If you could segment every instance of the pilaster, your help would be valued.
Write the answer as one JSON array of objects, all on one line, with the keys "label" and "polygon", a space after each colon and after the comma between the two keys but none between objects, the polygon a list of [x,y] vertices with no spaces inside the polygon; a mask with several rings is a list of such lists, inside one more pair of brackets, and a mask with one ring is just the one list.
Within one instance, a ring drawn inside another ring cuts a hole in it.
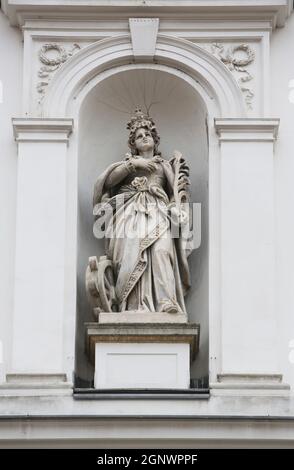
[{"label": "pilaster", "polygon": [[220,173],[221,250],[221,361],[222,365],[217,384],[211,387],[241,389],[277,389],[284,388],[281,377],[278,373],[277,333],[275,303],[275,240],[274,217],[274,181],[273,177],[274,145],[279,125],[279,119],[215,119],[215,128],[219,138],[221,154]]},{"label": "pilaster", "polygon": [[69,119],[40,119],[22,118],[13,120],[14,135],[18,146],[17,213],[13,328],[11,373],[8,383],[15,382],[15,377],[21,377],[17,384],[30,382],[30,377],[34,377],[31,383],[45,386],[47,376],[52,387],[52,376],[55,387],[60,382],[64,388],[64,377],[67,372],[67,380],[71,381],[71,372],[66,370],[66,360],[63,349],[65,257],[66,183],[67,149],[69,137],[73,127],[73,121]]}]

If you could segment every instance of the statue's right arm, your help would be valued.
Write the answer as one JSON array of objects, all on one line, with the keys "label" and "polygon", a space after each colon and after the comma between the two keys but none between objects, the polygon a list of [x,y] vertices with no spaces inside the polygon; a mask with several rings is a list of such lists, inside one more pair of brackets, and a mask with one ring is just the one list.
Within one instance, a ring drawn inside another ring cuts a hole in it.
[{"label": "statue's right arm", "polygon": [[111,188],[115,186],[123,180],[124,178],[134,169],[130,166],[128,161],[124,162],[121,163],[121,164],[111,171],[111,172],[108,176],[105,182],[105,186],[107,189]]}]

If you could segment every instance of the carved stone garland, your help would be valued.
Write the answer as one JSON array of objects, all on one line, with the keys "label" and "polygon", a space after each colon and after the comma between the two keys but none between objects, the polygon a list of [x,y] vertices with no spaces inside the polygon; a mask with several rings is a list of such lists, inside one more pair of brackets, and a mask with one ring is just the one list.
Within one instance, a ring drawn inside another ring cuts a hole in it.
[{"label": "carved stone garland", "polygon": [[[41,103],[45,95],[46,89],[49,84],[54,72],[56,72],[64,62],[65,62],[75,53],[80,50],[80,46],[75,42],[70,48],[66,50],[65,47],[55,43],[49,43],[42,46],[39,51],[39,60],[43,64],[39,69],[38,73],[38,77],[42,79],[37,84],[37,90],[40,95],[39,104]],[[56,53],[55,57],[48,57],[48,51],[55,51]]]},{"label": "carved stone garland", "polygon": [[[246,67],[254,61],[255,57],[255,53],[248,44],[242,44],[235,46],[229,46],[226,50],[224,45],[219,43],[213,43],[211,46],[211,50],[212,54],[216,56],[227,66],[230,71],[235,71],[242,74],[242,76],[238,78],[238,83],[242,91],[245,95],[245,101],[248,108],[252,110],[252,102],[254,95],[252,89],[244,84],[252,80],[253,76],[249,73]],[[244,59],[240,59],[235,56],[236,53],[241,51],[246,54]]]}]

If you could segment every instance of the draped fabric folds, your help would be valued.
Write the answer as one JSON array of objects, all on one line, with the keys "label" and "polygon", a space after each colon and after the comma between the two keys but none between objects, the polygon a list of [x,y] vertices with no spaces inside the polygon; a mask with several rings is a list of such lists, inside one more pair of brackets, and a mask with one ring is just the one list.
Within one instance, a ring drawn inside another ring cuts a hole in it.
[{"label": "draped fabric folds", "polygon": [[94,229],[101,226],[101,213],[104,217],[106,249],[106,254],[113,263],[114,275],[116,282],[115,288],[120,311],[133,310],[157,312],[163,311],[174,312],[185,312],[184,296],[191,285],[187,260],[188,251],[183,248],[182,238],[172,238],[171,223],[168,208],[173,199],[173,193],[174,173],[172,165],[167,160],[157,157],[157,171],[151,173],[138,172],[111,189],[106,188],[106,180],[114,169],[125,164],[125,160],[110,165],[98,179],[95,185],[93,202],[96,219]]}]

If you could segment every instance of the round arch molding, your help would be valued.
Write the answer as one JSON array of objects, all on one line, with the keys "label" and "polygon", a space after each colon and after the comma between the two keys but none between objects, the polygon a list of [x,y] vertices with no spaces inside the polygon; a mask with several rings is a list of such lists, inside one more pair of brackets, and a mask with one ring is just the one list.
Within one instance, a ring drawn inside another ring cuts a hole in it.
[{"label": "round arch molding", "polygon": [[[207,51],[188,41],[181,39],[158,35],[155,54],[153,61],[141,63],[144,68],[165,68],[171,73],[180,76],[194,86],[202,98],[211,117],[246,117],[246,112],[241,91],[237,83],[231,73],[223,63]],[[59,69],[50,84],[43,106],[42,117],[49,118],[72,116],[88,93],[97,83],[97,76],[99,81],[117,72],[124,67],[134,67],[139,64],[134,62],[133,52],[129,34],[119,37],[103,39],[87,46],[77,53]]]}]

